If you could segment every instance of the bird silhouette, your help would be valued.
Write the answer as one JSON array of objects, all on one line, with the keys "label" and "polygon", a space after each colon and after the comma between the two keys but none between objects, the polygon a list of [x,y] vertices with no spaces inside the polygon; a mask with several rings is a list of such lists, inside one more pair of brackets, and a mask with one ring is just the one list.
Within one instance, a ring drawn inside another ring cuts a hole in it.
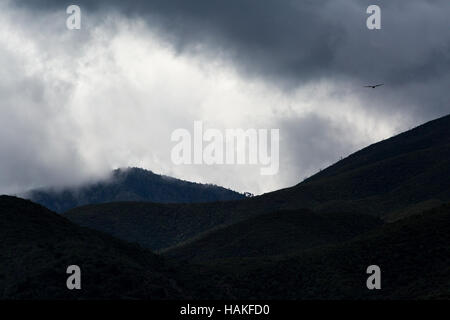
[{"label": "bird silhouette", "polygon": [[368,85],[363,87],[365,87],[374,89],[374,88],[385,85],[383,84],[377,84],[375,85]]}]

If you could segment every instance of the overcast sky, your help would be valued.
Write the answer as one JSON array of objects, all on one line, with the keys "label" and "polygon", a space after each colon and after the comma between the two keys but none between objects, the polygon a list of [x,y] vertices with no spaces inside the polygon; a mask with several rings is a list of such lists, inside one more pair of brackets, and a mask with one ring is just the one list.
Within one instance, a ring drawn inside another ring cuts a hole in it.
[{"label": "overcast sky", "polygon": [[[262,193],[296,184],[306,177],[363,147],[450,112],[450,2],[446,0],[394,0],[384,1],[346,0],[282,1],[234,0],[163,0],[115,1],[1,0],[0,7],[0,193],[15,193],[35,187],[75,184],[100,177],[116,167],[136,166],[182,179],[222,185],[240,191]],[[260,176],[259,166],[239,166],[173,165],[169,157],[173,144],[169,137],[177,127],[192,130],[194,120],[203,120],[206,127],[223,130],[227,128],[280,128],[280,170],[276,176]],[[66,9],[69,4],[78,4],[82,11],[82,30],[68,30]],[[382,30],[368,30],[366,9],[371,4],[378,4],[382,11]],[[386,83],[374,90],[362,87],[372,83]]]}]

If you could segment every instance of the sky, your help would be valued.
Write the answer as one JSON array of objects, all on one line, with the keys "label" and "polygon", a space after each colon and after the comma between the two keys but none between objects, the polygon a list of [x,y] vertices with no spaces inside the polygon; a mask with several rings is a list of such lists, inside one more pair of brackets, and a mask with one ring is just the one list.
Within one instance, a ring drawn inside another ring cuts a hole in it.
[{"label": "sky", "polygon": [[[163,0],[117,1],[1,0],[0,8],[0,193],[17,193],[36,187],[76,185],[104,177],[114,168],[135,166],[182,179],[205,183],[212,183],[243,192],[259,194],[295,185],[307,177],[361,148],[448,113],[450,109],[450,2],[446,0],[393,0],[385,1],[345,0],[283,1],[231,0]],[[230,128],[280,129],[279,171],[276,175],[262,176],[258,165],[175,165],[171,160],[171,133],[180,127],[193,131],[194,121],[200,121],[207,127],[224,131]],[[366,27],[367,7],[373,3],[381,7],[381,30],[370,30]],[[81,30],[66,29],[67,8],[71,3],[81,7]],[[363,85],[385,83],[377,89],[366,89]]]}]

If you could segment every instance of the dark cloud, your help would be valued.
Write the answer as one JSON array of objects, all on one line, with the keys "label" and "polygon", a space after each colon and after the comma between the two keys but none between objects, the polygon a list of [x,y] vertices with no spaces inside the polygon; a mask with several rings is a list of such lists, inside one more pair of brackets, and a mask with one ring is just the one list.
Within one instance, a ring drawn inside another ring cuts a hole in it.
[{"label": "dark cloud", "polygon": [[295,184],[317,172],[317,170],[323,169],[335,162],[355,151],[362,146],[353,144],[354,137],[350,136],[344,125],[340,125],[329,119],[311,113],[298,117],[293,117],[286,119],[282,119],[279,125],[283,130],[283,134],[280,148],[286,152],[281,156],[280,172],[286,176],[284,178],[290,186]]},{"label": "dark cloud", "polygon": [[[292,89],[308,81],[322,78],[351,81],[358,85],[372,82],[386,82],[385,92],[392,90],[404,99],[395,108],[404,112],[409,104],[427,105],[426,112],[422,109],[416,115],[422,120],[447,113],[449,108],[446,102],[450,101],[450,93],[440,91],[440,83],[449,84],[450,58],[450,33],[448,21],[450,6],[447,0],[426,1],[422,0],[403,1],[399,0],[370,1],[350,0],[261,1],[257,0],[199,0],[195,1],[175,0],[116,1],[112,0],[79,0],[78,4],[86,11],[96,12],[97,16],[109,10],[115,10],[125,15],[143,18],[169,40],[180,53],[190,52],[214,54],[231,59],[240,71],[251,77],[261,77],[286,89]],[[379,4],[382,9],[382,30],[370,31],[365,27],[366,9],[370,4]],[[26,6],[35,10],[61,10],[69,2],[54,0],[35,0],[31,1],[17,1],[18,5]],[[392,100],[387,100],[385,110],[392,110]],[[424,100],[430,97],[443,97],[432,101]],[[410,108],[411,113],[418,109]]]},{"label": "dark cloud", "polygon": [[[231,63],[245,80],[259,80],[295,98],[299,89],[310,88],[306,96],[300,95],[306,104],[315,99],[314,108],[322,108],[327,111],[302,110],[298,105],[291,115],[282,114],[265,122],[280,128],[283,139],[282,185],[294,184],[303,177],[370,142],[373,137],[382,137],[382,133],[357,141],[351,126],[360,119],[345,124],[346,115],[338,117],[340,110],[334,110],[332,106],[322,106],[320,102],[341,106],[356,101],[361,114],[383,121],[400,118],[404,123],[395,130],[404,130],[415,124],[449,113],[450,109],[450,32],[449,28],[450,6],[448,0],[306,0],[302,1],[220,0],[146,0],[130,1],[108,0],[16,0],[10,2],[10,6],[27,12],[24,20],[43,11],[59,21],[47,29],[42,23],[33,28],[37,41],[52,54],[59,56],[76,55],[76,50],[91,45],[89,28],[99,25],[113,12],[133,20],[137,18],[142,19],[146,26],[171,45],[177,54],[208,58],[219,58]],[[67,174],[67,162],[74,167],[83,167],[84,161],[71,146],[73,137],[66,133],[70,119],[62,121],[60,128],[52,129],[59,113],[44,107],[45,113],[38,115],[39,125],[22,128],[22,132],[11,138],[20,129],[16,124],[27,123],[24,116],[33,105],[56,105],[65,97],[46,97],[42,92],[53,92],[51,77],[36,78],[20,77],[23,82],[5,85],[5,81],[27,72],[5,68],[0,94],[4,106],[23,106],[20,110],[11,112],[12,121],[3,118],[1,145],[2,154],[10,154],[0,160],[0,166],[15,174],[3,170],[2,176],[9,185],[35,182],[54,174],[56,179],[47,179],[46,183],[56,183],[59,176]],[[54,25],[64,24],[66,6],[76,3],[82,7],[84,29],[78,34],[56,36],[63,42],[45,44],[45,38],[61,31]],[[382,7],[382,30],[371,31],[366,28],[366,7],[376,3]],[[19,169],[28,166],[32,155],[40,153],[43,145],[48,157],[64,155],[54,168],[46,157],[38,158],[28,172]],[[11,69],[22,62],[7,62],[15,54],[13,48],[9,55],[0,56]],[[362,85],[376,82],[387,84],[377,90],[365,89]],[[307,96],[316,92],[315,83],[320,91],[327,91],[328,99]],[[55,68],[45,69],[45,51],[36,60],[43,62],[44,72],[53,72]],[[99,94],[106,102],[108,94],[114,95],[116,89]],[[51,143],[55,129],[60,137],[68,137]],[[125,100],[135,98],[136,91],[131,89]],[[343,108],[342,113],[351,113],[356,110]],[[171,127],[173,120],[168,120],[164,127]],[[98,55],[98,62],[105,59],[105,55]],[[69,87],[64,94],[69,97],[71,91]],[[17,179],[20,170],[23,174]]]}]

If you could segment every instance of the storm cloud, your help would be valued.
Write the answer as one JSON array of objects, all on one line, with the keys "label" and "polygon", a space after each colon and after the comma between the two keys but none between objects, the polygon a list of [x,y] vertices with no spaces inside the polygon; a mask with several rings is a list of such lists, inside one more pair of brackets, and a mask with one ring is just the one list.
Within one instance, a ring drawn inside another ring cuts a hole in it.
[{"label": "storm cloud", "polygon": [[[259,193],[290,185],[363,146],[449,112],[450,57],[449,2],[444,0],[429,1],[417,0],[362,1],[358,0],[270,1],[245,0],[233,1],[208,0],[76,1],[83,11],[82,30],[74,32],[64,30],[68,1],[47,0],[23,1],[8,2],[2,9],[2,15],[10,29],[4,28],[0,58],[7,67],[3,72],[0,87],[2,102],[2,126],[2,157],[0,167],[4,181],[0,190],[15,190],[29,186],[65,183],[97,174],[115,166],[140,165],[155,171],[204,182],[212,182],[244,191]],[[206,120],[211,127],[280,128],[280,175],[262,179],[253,168],[173,167],[168,157],[170,131],[180,127],[190,127],[195,119]],[[372,4],[380,5],[382,12],[382,30],[366,29],[366,8]],[[386,83],[384,87],[375,90],[362,88],[369,83]],[[35,52],[23,48],[28,40],[33,44]],[[27,174],[18,168],[30,168]],[[27,114],[37,121],[27,121]],[[30,62],[28,70],[24,59]]]},{"label": "storm cloud", "polygon": [[[94,18],[113,10],[129,17],[142,17],[150,27],[155,28],[171,42],[178,52],[212,53],[229,59],[239,66],[239,70],[252,76],[264,77],[273,82],[293,88],[312,79],[329,77],[358,80],[363,83],[374,81],[386,81],[394,91],[419,84],[426,85],[438,82],[448,84],[448,71],[450,67],[450,41],[449,26],[450,4],[444,0],[431,1],[415,0],[405,2],[400,0],[379,1],[335,0],[276,1],[238,0],[232,1],[208,0],[186,1],[182,0],[118,1],[96,1],[80,0],[78,4],[88,12],[98,13]],[[382,8],[382,30],[369,31],[365,25],[367,17],[366,8],[373,3]],[[18,1],[22,6],[30,6],[35,10],[61,10],[68,1]],[[448,110],[437,102],[429,113],[436,115]],[[440,87],[429,86],[433,91]],[[421,91],[418,97],[426,93]]]}]

